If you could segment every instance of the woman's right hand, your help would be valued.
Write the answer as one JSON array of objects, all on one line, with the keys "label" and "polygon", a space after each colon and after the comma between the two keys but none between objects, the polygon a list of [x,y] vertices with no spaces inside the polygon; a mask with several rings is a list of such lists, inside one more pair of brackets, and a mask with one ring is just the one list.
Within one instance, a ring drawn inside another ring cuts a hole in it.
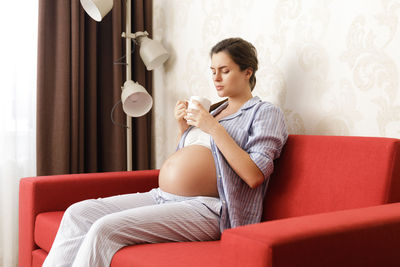
[{"label": "woman's right hand", "polygon": [[179,100],[176,104],[174,111],[174,115],[176,120],[177,120],[180,133],[181,134],[183,134],[189,126],[184,118],[185,117],[187,113],[186,111],[188,106],[188,102],[183,100]]}]

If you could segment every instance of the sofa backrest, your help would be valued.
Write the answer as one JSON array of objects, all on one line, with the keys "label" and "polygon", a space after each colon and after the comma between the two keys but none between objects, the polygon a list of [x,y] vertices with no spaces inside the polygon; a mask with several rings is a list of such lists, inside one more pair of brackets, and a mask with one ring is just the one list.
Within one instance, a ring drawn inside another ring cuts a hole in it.
[{"label": "sofa backrest", "polygon": [[400,202],[400,140],[391,138],[369,137],[290,135],[279,159],[275,161],[275,172],[271,175],[267,193],[264,202],[263,220],[270,220],[355,208],[377,205],[394,202]]}]

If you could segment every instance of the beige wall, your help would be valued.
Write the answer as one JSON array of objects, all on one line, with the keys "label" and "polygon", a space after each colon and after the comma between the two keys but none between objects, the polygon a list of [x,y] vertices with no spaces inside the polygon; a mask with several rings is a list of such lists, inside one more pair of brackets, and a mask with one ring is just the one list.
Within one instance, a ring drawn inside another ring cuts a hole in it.
[{"label": "beige wall", "polygon": [[176,147],[176,124],[173,117],[173,109],[177,100],[187,98],[191,95],[205,95],[214,101],[218,100],[211,81],[209,50],[215,43],[224,38],[239,36],[253,43],[257,47],[259,58],[259,70],[257,74],[257,84],[254,94],[281,107],[285,113],[290,134],[310,134],[400,137],[400,95],[399,82],[400,48],[400,1],[390,0],[239,0],[153,0],[154,10],[153,37],[163,43],[171,53],[171,57],[163,67],[155,70],[154,75],[154,166],[159,169],[162,163]]}]

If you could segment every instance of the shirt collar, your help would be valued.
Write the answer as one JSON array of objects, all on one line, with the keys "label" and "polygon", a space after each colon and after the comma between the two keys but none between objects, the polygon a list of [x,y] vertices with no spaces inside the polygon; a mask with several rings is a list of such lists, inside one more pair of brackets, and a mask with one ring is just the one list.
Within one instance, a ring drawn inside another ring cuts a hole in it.
[{"label": "shirt collar", "polygon": [[[261,100],[258,96],[254,96],[254,97],[249,99],[246,103],[243,104],[238,111],[234,113],[219,120],[220,121],[222,121],[232,119],[242,114],[243,111],[252,107],[256,104],[260,102],[261,102]],[[227,101],[217,108],[210,113],[214,116],[215,116],[228,106],[228,101]]]},{"label": "shirt collar", "polygon": [[[261,100],[258,96],[256,96],[250,99],[246,102],[242,106],[237,112],[226,117],[222,119],[220,120],[222,120],[235,117],[241,114],[243,110],[244,110],[248,109],[252,107],[256,104],[262,101]],[[218,108],[211,112],[211,114],[215,116],[217,114],[227,107],[227,106],[229,102],[228,101],[219,106]]]},{"label": "shirt collar", "polygon": [[261,100],[258,96],[256,96],[252,98],[247,101],[247,102],[239,109],[242,110],[248,109],[252,107],[256,104],[262,101]]}]

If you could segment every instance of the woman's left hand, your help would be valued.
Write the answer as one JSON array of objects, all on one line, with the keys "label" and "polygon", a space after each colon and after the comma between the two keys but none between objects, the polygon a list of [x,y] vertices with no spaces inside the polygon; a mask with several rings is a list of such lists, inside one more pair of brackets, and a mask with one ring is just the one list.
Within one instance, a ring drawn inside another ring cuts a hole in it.
[{"label": "woman's left hand", "polygon": [[198,101],[194,100],[193,101],[193,102],[197,109],[189,109],[187,110],[187,114],[184,118],[187,120],[187,124],[193,126],[195,126],[199,128],[203,131],[209,134],[219,125],[218,121],[206,110],[204,108]]}]

